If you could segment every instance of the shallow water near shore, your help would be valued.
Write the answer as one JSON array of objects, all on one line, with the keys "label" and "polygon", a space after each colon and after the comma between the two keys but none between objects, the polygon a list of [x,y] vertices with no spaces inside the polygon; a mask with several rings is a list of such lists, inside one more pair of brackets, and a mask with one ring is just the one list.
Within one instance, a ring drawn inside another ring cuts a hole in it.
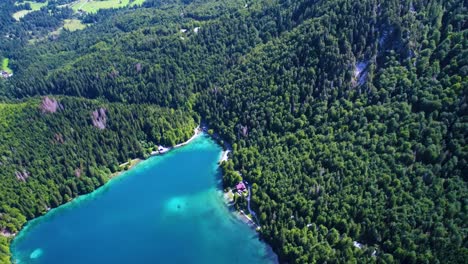
[{"label": "shallow water near shore", "polygon": [[113,180],[93,193],[82,196],[63,206],[52,210],[47,214],[28,223],[15,239],[12,244],[13,263],[55,264],[110,263],[137,263],[141,264],[166,263],[275,263],[276,258],[267,245],[260,241],[257,234],[233,215],[224,203],[220,187],[221,178],[217,163],[221,154],[221,148],[206,135],[201,135],[187,145],[161,156],[156,156],[142,162],[129,171]]}]

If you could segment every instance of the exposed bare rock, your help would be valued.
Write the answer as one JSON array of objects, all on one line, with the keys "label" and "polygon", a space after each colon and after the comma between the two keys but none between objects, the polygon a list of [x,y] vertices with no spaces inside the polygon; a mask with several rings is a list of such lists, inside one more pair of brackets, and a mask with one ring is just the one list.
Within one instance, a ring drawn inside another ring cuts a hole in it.
[{"label": "exposed bare rock", "polygon": [[247,137],[248,135],[248,126],[245,126],[241,125],[240,127],[240,131],[242,135],[242,136]]},{"label": "exposed bare rock", "polygon": [[353,82],[353,86],[362,85],[364,84],[367,78],[368,73],[367,71],[369,63],[370,62],[364,61],[360,62],[357,62],[354,67],[354,77],[352,81]]},{"label": "exposed bare rock", "polygon": [[410,4],[410,13],[414,14],[418,13],[417,12],[412,2]]},{"label": "exposed bare rock", "polygon": [[107,118],[106,113],[106,109],[102,108],[99,109],[92,112],[92,118],[93,126],[94,126],[100,129],[105,129],[106,127]]},{"label": "exposed bare rock", "polygon": [[16,171],[15,174],[16,178],[20,181],[26,182],[27,178],[30,176],[29,172],[28,172],[25,170],[22,171],[24,172]]},{"label": "exposed bare rock", "polygon": [[54,135],[54,139],[56,143],[58,143],[63,144],[64,142],[63,135],[60,133],[55,133]]},{"label": "exposed bare rock", "polygon": [[63,109],[63,108],[58,102],[58,101],[53,98],[50,98],[46,96],[46,97],[43,98],[40,108],[43,113],[54,113],[59,109]]},{"label": "exposed bare rock", "polygon": [[80,177],[82,172],[81,168],[77,168],[75,171],[75,176],[79,178]]},{"label": "exposed bare rock", "polygon": [[135,66],[136,70],[138,73],[141,72],[142,68],[142,64],[141,63],[137,63]]}]

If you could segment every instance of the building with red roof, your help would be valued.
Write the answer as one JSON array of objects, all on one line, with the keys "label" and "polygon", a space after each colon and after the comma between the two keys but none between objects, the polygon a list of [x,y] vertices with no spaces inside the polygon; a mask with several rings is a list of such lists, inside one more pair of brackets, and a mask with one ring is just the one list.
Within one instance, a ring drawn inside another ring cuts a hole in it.
[{"label": "building with red roof", "polygon": [[236,188],[237,190],[242,192],[246,190],[246,186],[245,185],[242,181],[240,182],[236,185]]}]

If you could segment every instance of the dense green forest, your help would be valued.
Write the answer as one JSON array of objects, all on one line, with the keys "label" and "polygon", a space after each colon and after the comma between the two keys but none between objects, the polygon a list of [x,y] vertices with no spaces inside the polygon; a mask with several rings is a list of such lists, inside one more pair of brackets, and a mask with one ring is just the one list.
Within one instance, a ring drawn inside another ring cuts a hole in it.
[{"label": "dense green forest", "polygon": [[[2,54],[10,59],[15,76],[0,83],[0,95],[4,100],[0,131],[2,163],[7,168],[1,170],[1,228],[15,233],[25,221],[81,193],[89,192],[103,183],[119,162],[146,155],[151,144],[162,142],[172,144],[188,137],[200,118],[233,146],[233,157],[225,166],[225,182],[233,182],[238,170],[253,186],[252,206],[259,216],[262,237],[272,246],[282,262],[293,263],[395,263],[463,263],[468,256],[467,115],[468,69],[467,6],[462,0],[374,0],[352,1],[283,0],[235,1],[198,0],[190,1],[148,1],[140,9],[102,10],[84,19],[94,25],[78,32],[63,32],[58,39],[41,41],[18,49],[6,49]],[[46,97],[59,104],[57,112],[49,113],[39,110]],[[93,125],[93,114],[102,121],[101,107],[109,117],[105,130]],[[77,169],[83,170],[83,177],[73,176]],[[0,252],[7,255],[7,245]]]}]

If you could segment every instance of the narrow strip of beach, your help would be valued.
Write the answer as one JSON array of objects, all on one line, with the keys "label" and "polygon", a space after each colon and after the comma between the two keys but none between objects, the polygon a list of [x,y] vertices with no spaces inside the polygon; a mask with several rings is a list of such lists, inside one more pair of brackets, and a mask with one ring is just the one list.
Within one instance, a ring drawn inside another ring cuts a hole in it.
[{"label": "narrow strip of beach", "polygon": [[143,161],[143,159],[137,158],[133,159],[133,160],[120,164],[119,167],[121,169],[128,165],[129,166],[125,169],[120,171],[118,171],[110,175],[109,178],[110,179],[120,176],[122,173],[129,170],[138,164]]},{"label": "narrow strip of beach", "polygon": [[225,162],[223,161],[228,161],[229,157],[228,156],[231,151],[232,150],[227,149],[229,150],[224,150],[221,155],[219,162],[220,163]]},{"label": "narrow strip of beach", "polygon": [[194,130],[194,134],[191,138],[184,142],[178,144],[172,147],[170,147],[158,146],[158,150],[151,152],[150,156],[153,156],[162,154],[166,153],[171,150],[174,149],[184,146],[188,144],[193,140],[199,136],[202,132],[200,129],[200,126],[197,126]]},{"label": "narrow strip of beach", "polygon": [[193,140],[200,135],[202,131],[201,131],[199,126],[197,126],[194,130],[194,135],[189,139],[185,142],[175,145],[173,148],[176,148],[181,147],[188,144]]}]

